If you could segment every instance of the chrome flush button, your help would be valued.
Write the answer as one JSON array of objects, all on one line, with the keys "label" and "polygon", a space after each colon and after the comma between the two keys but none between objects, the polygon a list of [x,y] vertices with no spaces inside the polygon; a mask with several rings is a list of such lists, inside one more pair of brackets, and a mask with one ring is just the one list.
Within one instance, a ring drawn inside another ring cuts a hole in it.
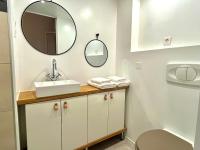
[{"label": "chrome flush button", "polygon": [[187,80],[187,75],[186,77],[187,71],[187,67],[178,67],[176,70],[176,77],[178,80],[185,81]]},{"label": "chrome flush button", "polygon": [[194,81],[196,79],[197,75],[197,73],[195,69],[191,67],[188,67],[187,70],[187,81]]}]

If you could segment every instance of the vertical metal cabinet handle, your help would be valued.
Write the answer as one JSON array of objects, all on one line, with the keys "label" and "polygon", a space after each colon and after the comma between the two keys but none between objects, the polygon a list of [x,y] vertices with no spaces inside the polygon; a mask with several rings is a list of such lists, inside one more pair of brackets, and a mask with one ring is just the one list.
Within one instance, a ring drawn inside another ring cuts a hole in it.
[{"label": "vertical metal cabinet handle", "polygon": [[110,99],[113,99],[114,98],[113,93],[110,93]]},{"label": "vertical metal cabinet handle", "polygon": [[107,94],[104,95],[104,100],[107,101]]},{"label": "vertical metal cabinet handle", "polygon": [[63,107],[65,109],[69,108],[68,107],[68,103],[66,102],[64,102]]},{"label": "vertical metal cabinet handle", "polygon": [[54,111],[58,111],[59,110],[59,106],[58,103],[55,103],[53,107]]}]

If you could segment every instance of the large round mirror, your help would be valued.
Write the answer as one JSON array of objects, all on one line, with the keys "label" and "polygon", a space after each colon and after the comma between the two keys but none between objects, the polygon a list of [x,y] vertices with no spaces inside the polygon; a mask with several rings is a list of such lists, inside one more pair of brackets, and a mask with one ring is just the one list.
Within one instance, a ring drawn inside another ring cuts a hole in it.
[{"label": "large round mirror", "polygon": [[108,57],[108,51],[106,46],[102,41],[98,39],[93,39],[95,40],[91,40],[86,46],[85,51],[85,56],[86,60],[88,63],[89,64],[94,67],[99,67],[103,66],[106,62]]},{"label": "large round mirror", "polygon": [[22,30],[24,35],[26,39],[32,47],[33,47],[40,52],[50,55],[59,55],[64,53],[71,49],[75,42],[77,34],[76,26],[74,21],[72,17],[67,10],[66,10],[61,6],[58,4],[54,2],[48,1],[43,1],[45,0],[41,1],[37,1],[29,5],[25,10],[22,16],[21,22],[22,24]]}]

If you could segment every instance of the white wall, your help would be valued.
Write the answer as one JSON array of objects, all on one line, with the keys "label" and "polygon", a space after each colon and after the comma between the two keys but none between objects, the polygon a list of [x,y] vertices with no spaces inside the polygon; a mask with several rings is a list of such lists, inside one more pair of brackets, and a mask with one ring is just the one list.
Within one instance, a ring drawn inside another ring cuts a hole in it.
[{"label": "white wall", "polygon": [[[30,3],[36,0],[21,0],[16,2],[12,1],[12,8],[14,13],[12,17],[13,29],[16,21],[16,36],[14,32],[14,49],[15,65],[16,83],[16,87],[17,91],[31,90],[33,87],[33,82],[38,80],[42,80],[44,76],[48,71],[50,67],[51,59],[56,57],[58,66],[61,70],[63,74],[65,74],[67,78],[74,79],[79,81],[84,84],[89,78],[97,76],[104,76],[109,75],[114,73],[115,69],[114,64],[115,60],[116,44],[116,0],[86,0],[82,1],[80,0],[54,0],[58,3],[65,7],[71,14],[76,22],[77,28],[78,33],[77,40],[74,46],[70,51],[63,55],[54,57],[45,55],[33,49],[26,41],[22,33],[21,28],[21,16],[24,10]],[[100,39],[105,42],[108,47],[109,53],[109,57],[107,63],[103,67],[99,68],[94,68],[88,65],[85,59],[84,54],[84,48],[88,41],[95,38],[95,33],[100,33]]]},{"label": "white wall", "polygon": [[[136,13],[140,15],[139,38],[137,39],[137,30],[133,33],[133,37],[135,40],[133,40],[133,44],[137,46],[137,40],[138,40],[139,44],[139,50],[150,50],[157,49],[165,47],[163,44],[165,37],[172,36],[172,45],[170,46],[177,47],[188,45],[200,45],[199,39],[200,37],[200,29],[199,31],[200,22],[198,18],[199,8],[200,10],[199,0],[138,0],[134,0],[134,14],[135,22],[133,23],[133,27],[137,28],[137,17]],[[140,5],[137,5],[138,1],[139,1]],[[138,6],[141,9],[137,9]]]},{"label": "white wall", "polygon": [[196,132],[196,136],[195,141],[194,150],[199,150],[200,146],[200,107],[199,105],[199,110],[198,115],[199,113],[198,117],[197,124],[196,128],[197,126]]},{"label": "white wall", "polygon": [[[117,53],[116,61],[117,59],[116,68],[117,74],[125,76],[131,79],[132,84],[128,92],[127,109],[127,119],[128,135],[134,142],[140,134],[147,130],[157,128],[167,128],[193,142],[195,137],[195,133],[199,99],[199,89],[195,88],[192,88],[170,84],[166,82],[166,64],[173,61],[180,62],[200,62],[200,47],[198,46],[194,47],[178,48],[144,52],[135,52],[137,53],[130,52],[131,46],[131,0],[124,0],[122,1],[118,0],[118,9],[117,32]],[[152,36],[152,40],[157,40],[157,39]]]}]

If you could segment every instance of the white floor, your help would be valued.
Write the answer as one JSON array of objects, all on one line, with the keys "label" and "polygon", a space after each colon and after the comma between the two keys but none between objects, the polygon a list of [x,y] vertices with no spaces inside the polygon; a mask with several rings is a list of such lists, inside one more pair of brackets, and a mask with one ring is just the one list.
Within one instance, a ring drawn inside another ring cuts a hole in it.
[{"label": "white floor", "polygon": [[90,148],[88,149],[91,150],[135,150],[134,145],[134,144],[130,142],[130,141],[126,139],[122,141],[119,137],[115,137],[117,138],[114,138],[110,140],[104,142]]}]

